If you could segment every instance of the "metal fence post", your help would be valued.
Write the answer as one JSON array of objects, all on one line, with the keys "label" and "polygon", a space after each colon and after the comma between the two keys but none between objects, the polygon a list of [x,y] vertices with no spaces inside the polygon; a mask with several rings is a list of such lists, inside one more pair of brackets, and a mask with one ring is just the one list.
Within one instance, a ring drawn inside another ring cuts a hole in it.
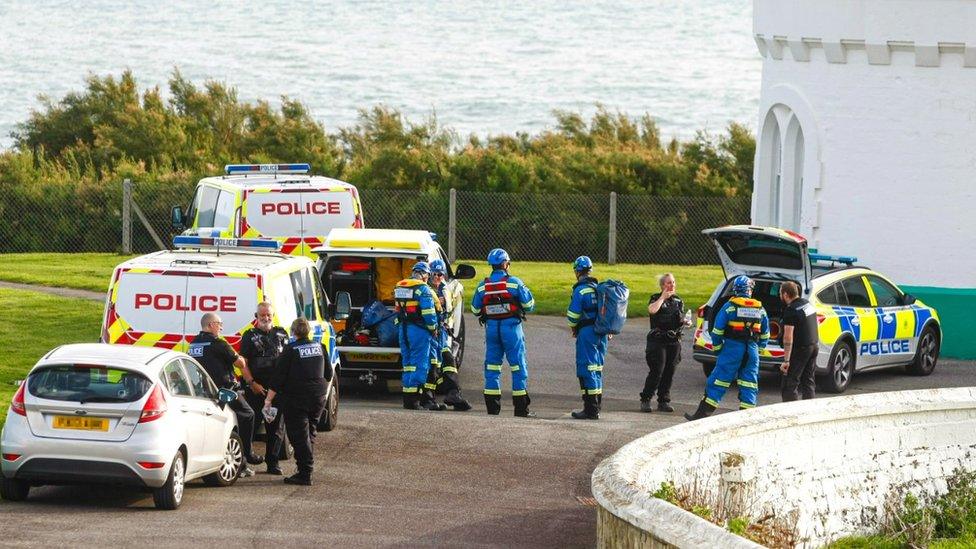
[{"label": "metal fence post", "polygon": [[617,192],[611,192],[610,196],[609,225],[608,262],[611,266],[616,263],[617,220]]},{"label": "metal fence post", "polygon": [[449,218],[448,241],[448,256],[449,262],[453,263],[456,259],[456,189],[452,188],[451,187],[449,197]]},{"label": "metal fence post", "polygon": [[122,253],[127,255],[132,253],[132,224],[131,211],[132,189],[132,183],[130,179],[125,179],[122,184],[123,188],[122,201],[123,199],[122,210]]}]

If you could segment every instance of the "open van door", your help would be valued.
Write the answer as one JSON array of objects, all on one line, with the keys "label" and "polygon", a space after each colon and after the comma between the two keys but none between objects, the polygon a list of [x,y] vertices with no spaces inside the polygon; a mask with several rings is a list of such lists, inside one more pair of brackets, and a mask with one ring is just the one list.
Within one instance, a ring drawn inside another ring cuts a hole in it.
[{"label": "open van door", "polygon": [[741,225],[737,225],[703,230],[702,233],[711,238],[715,245],[726,279],[732,278],[739,275],[772,277],[795,281],[801,285],[804,296],[809,296],[812,285],[812,267],[806,238],[796,233],[776,228]]}]

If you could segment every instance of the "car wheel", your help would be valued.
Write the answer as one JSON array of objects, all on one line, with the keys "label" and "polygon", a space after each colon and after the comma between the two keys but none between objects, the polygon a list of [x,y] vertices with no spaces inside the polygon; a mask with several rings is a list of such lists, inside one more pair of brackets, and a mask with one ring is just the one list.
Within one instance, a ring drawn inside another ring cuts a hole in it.
[{"label": "car wheel", "polygon": [[931,326],[924,329],[919,340],[915,358],[912,363],[906,366],[906,370],[910,375],[925,376],[930,375],[935,369],[938,359],[940,351],[940,344],[936,330]]},{"label": "car wheel", "polygon": [[854,372],[855,361],[852,346],[847,342],[840,342],[832,350],[828,364],[828,374],[819,379],[821,389],[826,392],[833,393],[843,393],[847,388],[853,376]]},{"label": "car wheel", "polygon": [[330,431],[334,430],[337,424],[339,404],[339,390],[338,383],[334,381],[335,383],[327,401],[325,409],[319,422],[318,431]]},{"label": "car wheel", "polygon": [[710,376],[715,367],[715,362],[701,362],[702,366],[703,372],[706,377]]},{"label": "car wheel", "polygon": [[241,438],[238,433],[232,432],[227,442],[222,462],[218,471],[202,477],[204,482],[207,486],[221,487],[229,486],[235,483],[243,466],[244,460]]},{"label": "car wheel", "polygon": [[184,490],[185,472],[185,459],[182,452],[177,452],[170,469],[170,472],[166,482],[162,487],[153,489],[153,497],[156,508],[163,510],[175,510],[181,505]]},{"label": "car wheel", "polygon": [[2,478],[0,481],[0,497],[5,500],[10,501],[23,501],[27,499],[31,487],[29,483],[23,480]]},{"label": "car wheel", "polygon": [[454,340],[456,344],[456,350],[454,354],[454,361],[455,367],[460,368],[463,360],[464,355],[465,333],[465,323],[463,315],[462,315],[458,333]]}]

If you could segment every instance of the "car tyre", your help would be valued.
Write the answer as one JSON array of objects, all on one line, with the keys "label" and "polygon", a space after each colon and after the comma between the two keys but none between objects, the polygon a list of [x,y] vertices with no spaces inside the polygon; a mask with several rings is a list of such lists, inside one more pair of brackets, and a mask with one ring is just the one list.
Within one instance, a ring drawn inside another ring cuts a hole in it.
[{"label": "car tyre", "polygon": [[931,374],[936,367],[940,351],[940,343],[936,329],[931,326],[927,326],[922,332],[913,362],[906,366],[906,372],[912,375],[921,376],[926,376]]},{"label": "car tyre", "polygon": [[331,431],[335,429],[338,420],[339,402],[339,390],[338,381],[335,377],[333,381],[333,386],[328,398],[326,405],[317,427],[318,431]]},{"label": "car tyre", "polygon": [[23,501],[27,499],[31,487],[30,483],[23,480],[2,478],[0,481],[0,497],[5,500],[10,501]]},{"label": "car tyre", "polygon": [[828,364],[828,374],[818,379],[822,391],[832,393],[842,393],[847,389],[854,374],[855,360],[852,345],[846,341],[842,341],[835,345],[831,353]]},{"label": "car tyre", "polygon": [[239,476],[240,472],[244,465],[244,458],[242,441],[238,433],[232,432],[225,447],[225,451],[219,471],[204,476],[203,480],[206,485],[214,487],[224,487],[229,486],[235,483]]},{"label": "car tyre", "polygon": [[185,475],[185,459],[181,451],[177,453],[173,460],[168,477],[164,485],[159,488],[153,489],[153,497],[156,508],[162,510],[174,510],[179,508],[183,498]]}]

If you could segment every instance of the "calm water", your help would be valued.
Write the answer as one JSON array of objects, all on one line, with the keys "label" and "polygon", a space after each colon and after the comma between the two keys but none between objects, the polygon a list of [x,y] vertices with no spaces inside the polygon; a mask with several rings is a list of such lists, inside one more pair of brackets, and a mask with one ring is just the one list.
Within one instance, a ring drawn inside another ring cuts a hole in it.
[{"label": "calm water", "polygon": [[235,86],[243,99],[294,97],[306,103],[329,131],[356,122],[357,110],[381,103],[399,108],[414,120],[435,112],[442,123],[463,133],[537,132],[553,124],[552,109],[592,112],[597,102],[636,116],[647,112],[656,118],[664,136],[691,136],[697,128],[720,132],[731,119],[754,126],[759,89],[760,59],[751,36],[751,2],[747,0],[625,0],[442,2],[429,0],[304,2],[284,0],[245,3],[184,1],[176,2],[0,0],[0,147],[11,145],[8,135],[38,104],[39,93],[55,98],[82,87],[86,74],[117,74],[130,67],[143,87],[164,85],[175,66],[197,83],[211,77]]}]

